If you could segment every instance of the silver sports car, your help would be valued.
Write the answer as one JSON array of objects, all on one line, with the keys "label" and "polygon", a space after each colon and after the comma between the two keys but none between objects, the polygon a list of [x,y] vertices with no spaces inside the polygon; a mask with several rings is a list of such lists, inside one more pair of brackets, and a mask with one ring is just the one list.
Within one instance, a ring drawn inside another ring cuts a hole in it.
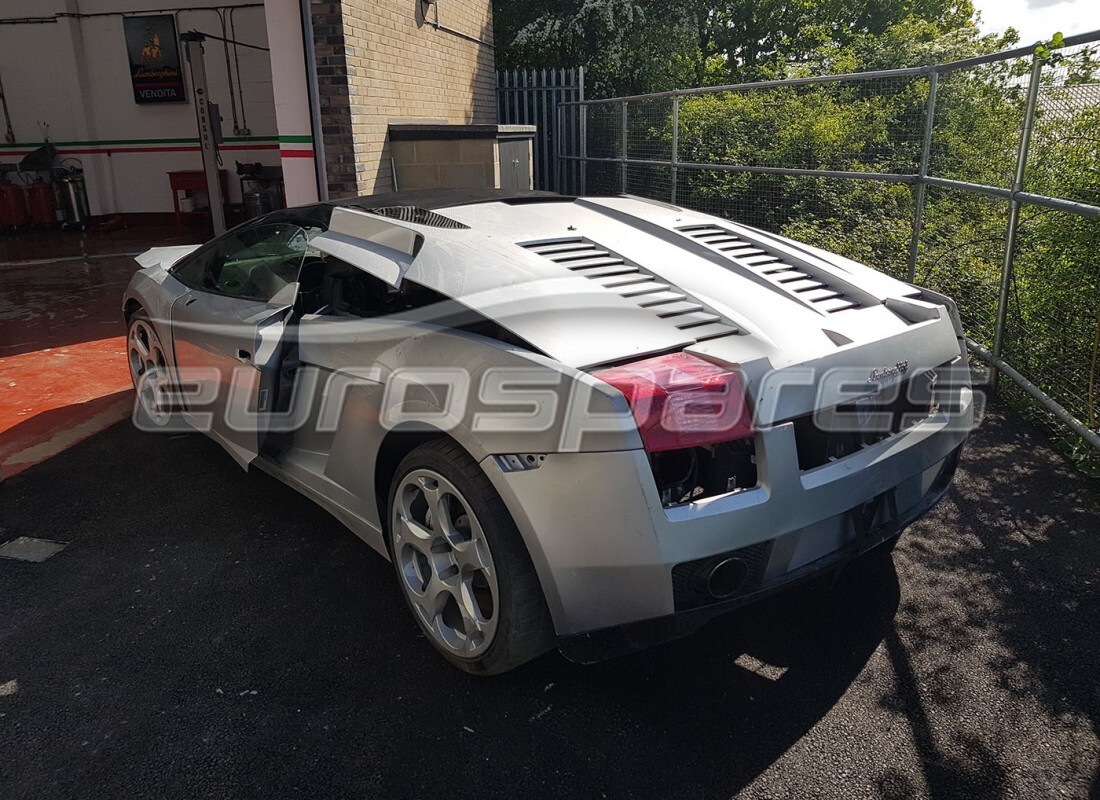
[{"label": "silver sports car", "polygon": [[468,672],[493,675],[512,668],[555,646],[574,661],[594,661],[688,633],[715,615],[841,564],[874,547],[890,548],[903,528],[929,509],[947,489],[972,422],[973,402],[959,317],[952,301],[824,251],[722,219],[638,198],[572,198],[543,193],[442,192],[378,195],[280,211],[251,221],[202,246],[150,250],[124,295],[129,362],[138,397],[134,420],[149,429],[197,428],[219,442],[242,467],[258,467],[319,503],[393,564],[398,583],[416,622],[443,657]]}]

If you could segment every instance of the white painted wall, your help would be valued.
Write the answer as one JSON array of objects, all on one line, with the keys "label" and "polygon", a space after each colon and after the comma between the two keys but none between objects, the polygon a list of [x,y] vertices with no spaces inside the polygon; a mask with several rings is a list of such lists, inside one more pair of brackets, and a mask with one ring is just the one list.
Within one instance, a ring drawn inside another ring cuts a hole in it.
[{"label": "white painted wall", "polygon": [[[57,13],[92,14],[136,10],[154,12],[186,5],[185,0],[3,0],[0,4],[0,73],[17,142],[15,148],[0,141],[0,162],[13,163],[42,142],[47,128],[51,142],[98,143],[120,140],[143,140],[136,144],[58,144],[62,155],[80,157],[86,169],[91,213],[172,211],[167,171],[202,168],[196,144],[173,142],[155,143],[147,140],[197,138],[193,104],[137,105],[133,99],[121,15],[64,20],[46,24],[1,24],[20,17],[51,17]],[[204,52],[212,99],[220,104],[226,141],[222,157],[230,178],[230,199],[241,199],[233,160],[280,164],[269,53],[245,48],[238,48],[245,118],[252,137],[265,137],[263,142],[235,142],[223,43],[207,40]],[[245,7],[233,12],[237,40],[267,47],[267,26],[263,7]],[[221,21],[214,10],[179,11],[176,31],[198,30],[221,37]],[[132,152],[150,147],[196,148],[170,152]],[[219,5],[230,6],[246,4],[246,0],[212,0]],[[230,63],[236,76],[230,49]]]}]

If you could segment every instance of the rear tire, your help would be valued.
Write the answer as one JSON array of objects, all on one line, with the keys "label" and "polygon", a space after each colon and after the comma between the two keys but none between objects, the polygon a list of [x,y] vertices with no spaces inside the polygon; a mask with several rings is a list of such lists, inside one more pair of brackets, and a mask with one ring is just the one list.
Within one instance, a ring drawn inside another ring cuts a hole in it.
[{"label": "rear tire", "polygon": [[519,532],[504,503],[476,461],[458,444],[442,438],[417,447],[400,462],[390,487],[387,525],[388,543],[403,596],[418,626],[440,654],[455,666],[471,674],[494,675],[508,671],[551,649],[555,640],[552,623],[535,569]]}]

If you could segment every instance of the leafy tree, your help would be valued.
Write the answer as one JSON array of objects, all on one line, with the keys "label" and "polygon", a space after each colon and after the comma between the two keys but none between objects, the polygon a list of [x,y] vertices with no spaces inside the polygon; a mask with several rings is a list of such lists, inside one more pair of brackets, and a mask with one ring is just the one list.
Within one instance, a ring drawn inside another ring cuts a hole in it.
[{"label": "leafy tree", "polygon": [[872,42],[908,20],[924,26],[921,36],[941,40],[954,32],[972,38],[974,9],[970,0],[727,0],[718,3],[700,0],[515,0],[497,3],[494,11],[498,64],[501,68],[585,66],[597,96],[650,92],[690,85],[714,85],[783,76],[829,51],[838,52]]},{"label": "leafy tree", "polygon": [[672,88],[675,78],[689,78],[683,65],[695,63],[688,29],[680,24],[678,3],[641,0],[566,0],[560,3],[518,1],[514,3],[498,3],[495,9],[495,37],[498,44],[497,63],[500,68],[561,67],[584,66],[588,77],[590,94],[630,94]]}]

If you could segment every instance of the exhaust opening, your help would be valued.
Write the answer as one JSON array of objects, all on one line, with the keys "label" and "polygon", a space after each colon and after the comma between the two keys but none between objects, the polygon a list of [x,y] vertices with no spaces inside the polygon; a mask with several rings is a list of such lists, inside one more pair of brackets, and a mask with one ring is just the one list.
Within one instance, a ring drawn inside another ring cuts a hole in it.
[{"label": "exhaust opening", "polygon": [[761,586],[774,540],[769,540],[727,552],[677,564],[672,568],[672,577],[675,607],[679,611],[702,607],[750,593]]},{"label": "exhaust opening", "polygon": [[748,566],[741,558],[727,558],[715,565],[706,575],[706,589],[711,596],[717,599],[723,599],[733,596],[742,588],[748,576]]}]

